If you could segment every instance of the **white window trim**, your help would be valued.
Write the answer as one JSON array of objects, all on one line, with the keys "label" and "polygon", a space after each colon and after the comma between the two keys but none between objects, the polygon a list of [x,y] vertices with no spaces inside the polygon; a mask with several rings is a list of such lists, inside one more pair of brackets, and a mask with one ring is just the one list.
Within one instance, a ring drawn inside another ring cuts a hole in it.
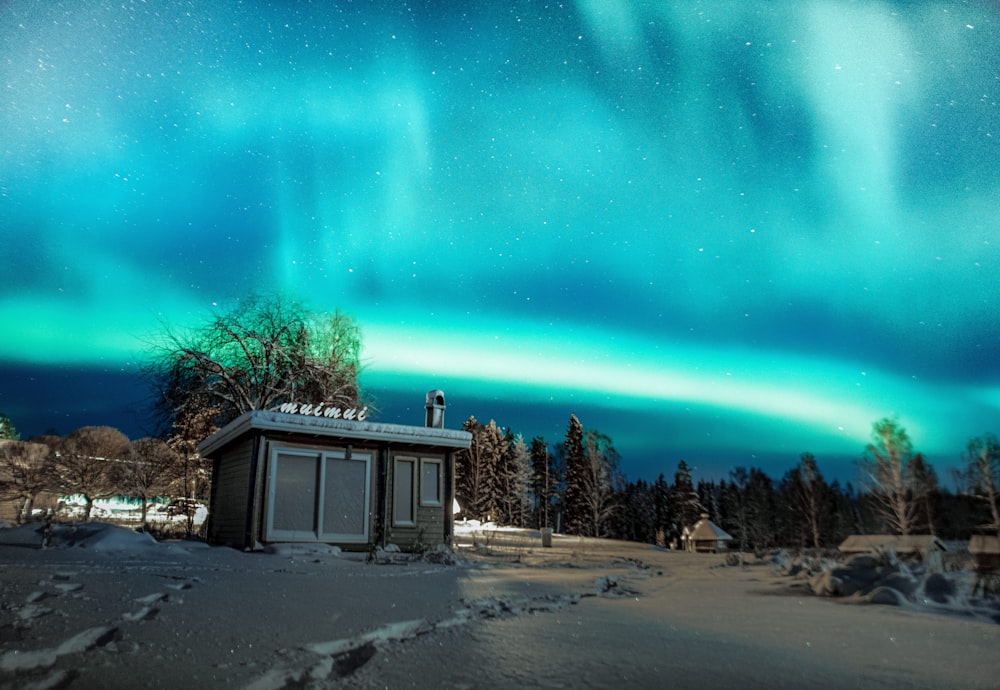
[{"label": "white window trim", "polygon": [[[392,524],[395,527],[415,527],[417,523],[417,517],[416,513],[418,504],[419,469],[420,465],[418,458],[414,456],[396,455],[393,459]],[[412,469],[410,493],[411,519],[405,520],[399,519],[396,514],[396,494],[398,485],[399,467],[401,463],[409,463]]]},{"label": "white window trim", "polygon": [[[350,533],[346,534],[321,532],[324,521],[325,504],[322,491],[325,484],[327,459],[345,460],[347,455],[345,450],[313,449],[293,446],[273,445],[270,450],[270,460],[267,478],[268,482],[264,539],[268,541],[289,542],[335,541],[345,543],[367,543],[370,537],[371,492],[371,473],[372,453],[365,451],[351,453],[351,461],[364,462],[365,468],[364,533],[360,534]],[[290,455],[316,459],[319,463],[319,474],[315,488],[314,525],[312,530],[275,530],[273,525],[276,482],[276,474],[280,463],[276,460],[279,455]]]},{"label": "white window trim", "polygon": [[[443,505],[443,459],[435,457],[422,458],[420,460],[420,476],[419,499],[419,505],[426,506],[439,507]],[[437,465],[437,484],[435,492],[437,496],[437,500],[425,500],[424,495],[424,467],[427,465]]]}]

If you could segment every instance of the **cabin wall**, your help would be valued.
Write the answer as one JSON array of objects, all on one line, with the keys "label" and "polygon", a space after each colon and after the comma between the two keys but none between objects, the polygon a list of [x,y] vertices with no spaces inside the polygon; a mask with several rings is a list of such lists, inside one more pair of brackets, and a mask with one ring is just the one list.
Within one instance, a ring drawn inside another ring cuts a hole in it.
[{"label": "cabin wall", "polygon": [[451,485],[450,455],[397,451],[390,454],[387,476],[388,485],[385,520],[385,540],[387,544],[393,544],[405,551],[417,551],[437,545],[450,543],[450,502],[447,497],[452,495]]},{"label": "cabin wall", "polygon": [[[297,436],[267,437],[261,457],[256,487],[254,522],[256,534],[255,540],[263,543],[278,542],[316,542],[334,544],[345,550],[365,550],[374,541],[376,532],[377,470],[380,450],[371,444],[320,443]],[[338,461],[356,467],[365,462],[366,471],[361,478],[363,489],[355,492],[355,483],[334,483],[327,473]],[[338,511],[342,511],[342,525],[351,529],[337,534],[323,533],[326,528],[325,518]],[[284,474],[281,468],[290,463],[304,463],[299,467],[315,467],[312,478],[305,474],[295,477],[296,469],[290,470],[292,474]],[[282,509],[282,494],[288,500],[294,496],[302,496],[300,510],[292,514]],[[346,493],[336,491],[339,485]]]},{"label": "cabin wall", "polygon": [[214,461],[209,540],[216,543],[244,546],[247,527],[248,501],[252,479],[251,472],[254,448],[253,437],[246,437],[225,448]]}]

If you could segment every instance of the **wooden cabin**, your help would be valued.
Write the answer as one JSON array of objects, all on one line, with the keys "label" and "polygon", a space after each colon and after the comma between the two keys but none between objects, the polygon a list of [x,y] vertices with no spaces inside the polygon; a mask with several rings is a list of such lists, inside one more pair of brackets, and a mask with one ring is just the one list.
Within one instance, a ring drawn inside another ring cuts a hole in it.
[{"label": "wooden cabin", "polygon": [[977,593],[981,593],[983,597],[995,597],[1000,596],[1000,535],[992,534],[975,534],[970,537],[968,549],[974,561],[976,574],[976,579],[972,591],[972,596],[975,597]]},{"label": "wooden cabin", "polygon": [[977,571],[984,572],[1000,572],[1000,536],[993,534],[975,534],[970,537],[968,549],[974,560]]},{"label": "wooden cabin", "polygon": [[707,513],[702,513],[699,521],[689,528],[684,528],[682,539],[685,550],[694,552],[709,553],[719,553],[727,551],[732,537],[720,527],[710,520]]},{"label": "wooden cabin", "polygon": [[470,447],[471,435],[465,431],[443,429],[444,395],[440,390],[428,393],[426,427],[368,422],[364,410],[341,410],[321,405],[284,405],[279,411],[252,411],[242,415],[199,445],[200,454],[212,461],[211,504],[207,528],[209,541],[252,550],[269,543],[308,542],[334,544],[346,550],[366,550],[392,544],[407,552],[452,542],[455,454]]},{"label": "wooden cabin", "polygon": [[947,552],[947,547],[940,539],[932,535],[882,535],[849,535],[839,547],[839,551],[847,555],[852,555],[864,553],[884,553],[892,550],[897,556],[924,559],[935,552]]}]

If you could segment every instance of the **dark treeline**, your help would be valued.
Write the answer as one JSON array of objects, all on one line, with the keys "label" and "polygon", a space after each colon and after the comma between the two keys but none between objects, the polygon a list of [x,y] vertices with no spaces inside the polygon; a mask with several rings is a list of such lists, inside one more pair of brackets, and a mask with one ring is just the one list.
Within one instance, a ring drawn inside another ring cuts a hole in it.
[{"label": "dark treeline", "polygon": [[732,535],[732,547],[751,552],[776,547],[822,548],[838,546],[849,534],[892,533],[902,534],[927,533],[946,539],[966,539],[974,531],[996,531],[999,522],[997,504],[1000,457],[1000,443],[990,434],[971,440],[964,457],[965,469],[953,473],[960,490],[955,494],[942,488],[933,469],[913,447],[904,429],[895,420],[883,419],[873,425],[872,442],[858,455],[858,484],[825,481],[818,458],[803,452],[796,464],[777,479],[758,467],[735,467],[725,480],[696,480],[689,465],[681,459],[670,477],[662,473],[655,481],[627,480],[620,469],[620,458],[610,438],[594,430],[585,429],[575,415],[571,415],[564,439],[552,447],[540,436],[527,443],[521,436],[494,423],[482,424],[472,417],[462,426],[474,436],[469,451],[459,453],[456,469],[456,494],[464,517],[523,527],[550,528],[568,534],[609,537],[668,546],[679,544],[683,528],[692,526],[703,513]]}]

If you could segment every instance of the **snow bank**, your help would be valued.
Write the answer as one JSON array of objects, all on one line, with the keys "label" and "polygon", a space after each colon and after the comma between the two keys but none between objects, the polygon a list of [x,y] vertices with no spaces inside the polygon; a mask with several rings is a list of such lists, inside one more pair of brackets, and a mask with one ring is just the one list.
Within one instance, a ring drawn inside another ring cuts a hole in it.
[{"label": "snow bank", "polygon": [[803,588],[818,596],[841,597],[850,602],[890,605],[935,612],[965,615],[1000,623],[1000,599],[974,597],[975,573],[968,570],[943,572],[934,564],[922,563],[908,564],[898,559],[894,553],[876,554],[859,554],[842,561],[826,557],[792,556],[783,550],[774,557],[773,563],[777,573],[797,580],[796,586]]},{"label": "snow bank", "polygon": [[0,529],[0,545],[20,546],[41,549],[53,548],[57,549],[66,548],[85,549],[89,551],[116,555],[120,557],[146,557],[154,555],[187,556],[192,549],[208,548],[203,542],[157,542],[150,534],[123,527],[101,522],[89,522],[77,524],[51,524],[51,538],[46,544],[44,523],[31,523],[10,529]]}]

